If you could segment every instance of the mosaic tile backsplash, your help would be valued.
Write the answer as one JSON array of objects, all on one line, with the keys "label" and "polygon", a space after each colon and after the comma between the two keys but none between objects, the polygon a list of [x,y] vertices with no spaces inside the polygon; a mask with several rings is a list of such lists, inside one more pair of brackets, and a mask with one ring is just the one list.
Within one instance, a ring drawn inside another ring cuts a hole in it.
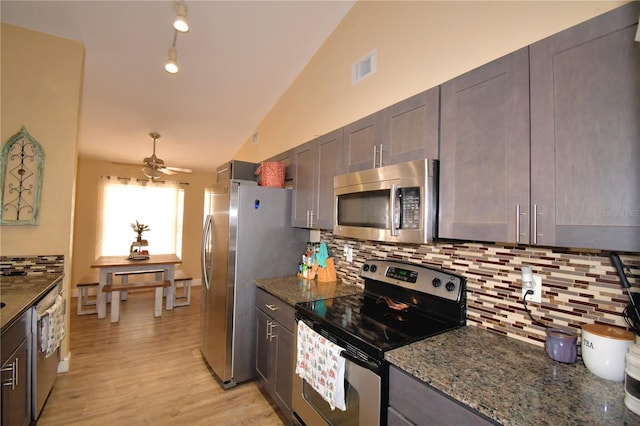
[{"label": "mosaic tile backsplash", "polygon": [[[480,243],[438,243],[431,245],[394,245],[369,241],[353,240],[334,236],[331,232],[321,232],[321,240],[327,243],[335,260],[338,278],[343,281],[363,286],[363,280],[359,278],[359,271],[365,259],[372,258],[385,258],[421,264],[450,271],[467,277],[467,324],[476,326],[542,347],[546,338],[544,328],[533,324],[522,304],[521,266],[530,266],[534,274],[542,276],[542,304],[527,303],[534,318],[554,327],[571,327],[580,332],[582,325],[588,323],[602,323],[626,327],[622,313],[628,302],[627,292],[621,287],[619,278],[609,259],[609,252],[585,251],[539,247],[499,245]],[[640,291],[640,255],[633,253],[619,253],[633,291]],[[349,264],[343,254],[343,248],[346,243],[353,249],[353,262]]]},{"label": "mosaic tile backsplash", "polygon": [[59,274],[64,272],[64,255],[41,255],[37,256],[0,256],[0,274],[7,274],[13,272],[23,272],[29,275],[39,275],[51,273]]}]

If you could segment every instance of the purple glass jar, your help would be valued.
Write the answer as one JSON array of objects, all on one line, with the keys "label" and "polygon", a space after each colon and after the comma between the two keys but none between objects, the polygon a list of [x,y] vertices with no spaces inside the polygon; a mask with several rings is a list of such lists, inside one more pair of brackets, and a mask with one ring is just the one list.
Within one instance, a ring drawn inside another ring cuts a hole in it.
[{"label": "purple glass jar", "polygon": [[556,328],[548,328],[546,334],[546,343],[545,345],[548,356],[554,360],[565,363],[572,363],[576,362],[577,356],[577,334],[571,330]]}]

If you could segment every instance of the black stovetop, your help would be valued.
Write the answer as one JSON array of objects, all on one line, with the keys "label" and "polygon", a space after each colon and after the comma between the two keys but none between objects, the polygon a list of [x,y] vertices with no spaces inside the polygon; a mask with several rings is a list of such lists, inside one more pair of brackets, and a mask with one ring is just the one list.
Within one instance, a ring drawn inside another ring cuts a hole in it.
[{"label": "black stovetop", "polygon": [[463,277],[420,265],[383,260],[370,259],[366,261],[361,270],[361,275],[365,280],[365,289],[364,293],[295,304],[298,316],[306,318],[315,331],[324,335],[342,347],[348,349],[356,348],[379,361],[384,358],[384,352],[463,326],[466,319],[466,281]]},{"label": "black stovetop", "polygon": [[344,347],[350,344],[376,358],[382,359],[384,352],[427,338],[458,327],[459,324],[447,323],[411,310],[397,311],[392,309],[379,297],[372,294],[363,293],[328,299],[298,303],[296,307],[297,311],[306,317],[314,321],[314,328],[317,332],[323,326],[331,334],[335,335],[344,342],[336,342]]}]

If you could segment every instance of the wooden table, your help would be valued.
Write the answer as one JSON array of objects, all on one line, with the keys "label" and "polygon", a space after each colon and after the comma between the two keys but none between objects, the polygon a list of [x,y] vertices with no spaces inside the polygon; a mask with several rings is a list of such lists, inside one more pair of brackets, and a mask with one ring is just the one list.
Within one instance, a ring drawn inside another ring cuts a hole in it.
[{"label": "wooden table", "polygon": [[166,310],[173,310],[176,289],[174,279],[175,265],[181,263],[181,259],[174,254],[159,254],[152,255],[146,260],[130,260],[127,255],[117,256],[102,256],[95,260],[91,267],[99,269],[99,283],[97,295],[97,300],[98,318],[102,319],[106,317],[106,293],[102,291],[103,286],[113,284],[113,274],[123,274],[148,271],[151,272],[160,271],[164,275],[163,279],[171,281],[171,285],[168,289],[166,297]]}]

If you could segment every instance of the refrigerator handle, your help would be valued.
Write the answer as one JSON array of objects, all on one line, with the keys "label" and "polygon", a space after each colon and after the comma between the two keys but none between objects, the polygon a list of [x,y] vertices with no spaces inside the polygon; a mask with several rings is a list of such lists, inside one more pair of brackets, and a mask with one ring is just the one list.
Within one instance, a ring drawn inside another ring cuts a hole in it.
[{"label": "refrigerator handle", "polygon": [[202,279],[206,285],[207,291],[210,287],[209,278],[207,273],[206,254],[208,238],[212,231],[212,215],[207,215],[203,231],[201,246],[201,259],[202,275]]}]

